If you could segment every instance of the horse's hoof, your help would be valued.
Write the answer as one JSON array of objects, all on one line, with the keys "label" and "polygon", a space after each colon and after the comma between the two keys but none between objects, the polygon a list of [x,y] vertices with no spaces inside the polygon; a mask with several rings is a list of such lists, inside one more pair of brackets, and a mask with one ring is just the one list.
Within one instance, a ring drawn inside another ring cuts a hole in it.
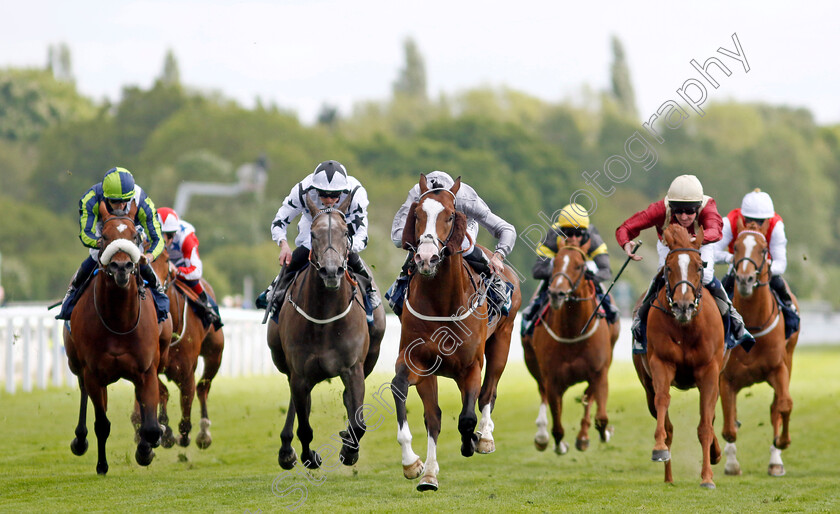
[{"label": "horse's hoof", "polygon": [[142,444],[137,447],[135,454],[135,458],[137,463],[142,466],[146,466],[150,465],[156,455],[151,447],[145,447]]},{"label": "horse's hoof", "polygon": [[785,469],[783,464],[772,464],[768,466],[768,473],[770,476],[781,477],[785,475]]},{"label": "horse's hoof", "polygon": [[534,442],[535,446],[538,451],[545,451],[549,443],[549,439],[547,434],[539,434],[535,435]]},{"label": "horse's hoof", "polygon": [[180,434],[179,438],[178,439],[178,443],[181,447],[185,447],[189,446],[190,442],[190,438],[188,434]]},{"label": "horse's hoof", "polygon": [[422,492],[429,491],[438,491],[438,482],[436,477],[427,475],[422,478],[420,482],[417,486],[417,490]]},{"label": "horse's hoof", "polygon": [[700,484],[700,486],[703,488],[712,490],[716,488],[715,484],[712,482],[705,482]]},{"label": "horse's hoof", "polygon": [[555,453],[559,455],[564,455],[568,452],[569,448],[569,446],[566,442],[562,441],[561,441],[555,445]]},{"label": "horse's hoof", "polygon": [[489,454],[495,452],[495,445],[494,440],[488,439],[480,439],[476,448],[476,452],[482,454]]},{"label": "horse's hoof", "polygon": [[340,459],[343,464],[347,466],[352,466],[357,462],[359,457],[359,453],[358,449],[352,449],[343,444],[340,454]]},{"label": "horse's hoof", "polygon": [[601,432],[600,431],[601,442],[604,443],[608,443],[611,439],[615,431],[614,425],[610,425],[606,427],[606,429]]},{"label": "horse's hoof", "polygon": [[78,438],[74,438],[70,446],[72,453],[77,456],[80,456],[85,454],[88,448],[89,444],[87,439],[82,439],[81,442]]},{"label": "horse's hoof", "polygon": [[311,459],[303,461],[304,466],[308,469],[314,470],[320,468],[322,463],[322,460],[318,453],[314,451],[310,451]]},{"label": "horse's hoof", "polygon": [[462,443],[461,450],[462,456],[467,457],[471,457],[475,452],[476,447],[478,442],[478,435],[474,433],[467,438],[462,437]]},{"label": "horse's hoof", "polygon": [[97,463],[96,468],[96,470],[98,475],[106,475],[109,469],[109,466],[106,461],[101,463]]},{"label": "horse's hoof", "polygon": [[655,462],[668,462],[671,458],[669,450],[653,450],[651,460]]},{"label": "horse's hoof", "polygon": [[741,476],[742,472],[739,464],[732,464],[726,463],[724,471],[725,475],[734,476]]},{"label": "horse's hoof", "polygon": [[588,448],[590,443],[588,439],[577,439],[576,442],[576,449],[580,451],[586,451]]},{"label": "horse's hoof", "polygon": [[296,462],[297,458],[296,454],[293,448],[288,452],[286,453],[281,449],[278,455],[278,462],[281,467],[286,470],[292,470]]},{"label": "horse's hoof", "polygon": [[211,436],[209,432],[205,433],[204,432],[200,432],[196,440],[196,444],[198,448],[203,450],[208,448],[212,444],[212,440]]},{"label": "horse's hoof", "polygon": [[164,428],[163,434],[161,440],[161,445],[165,448],[171,448],[175,444],[175,440],[173,432],[171,428],[167,424]]},{"label": "horse's hoof", "polygon": [[424,464],[419,458],[412,464],[407,466],[403,464],[403,469],[404,477],[410,480],[415,479],[421,476],[424,470]]}]

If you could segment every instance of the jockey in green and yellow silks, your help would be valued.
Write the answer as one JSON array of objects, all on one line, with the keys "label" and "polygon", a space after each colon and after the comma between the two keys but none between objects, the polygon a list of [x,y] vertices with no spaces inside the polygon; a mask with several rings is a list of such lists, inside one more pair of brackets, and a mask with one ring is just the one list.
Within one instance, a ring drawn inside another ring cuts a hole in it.
[{"label": "jockey in green and yellow silks", "polygon": [[160,321],[166,318],[168,311],[168,299],[163,291],[162,285],[149,264],[164,250],[164,243],[161,237],[161,228],[154,204],[142,189],[136,184],[130,171],[119,166],[106,171],[103,181],[92,186],[79,200],[80,232],[79,237],[83,245],[89,248],[89,254],[75,274],[62,304],[61,311],[56,318],[69,320],[77,290],[89,277],[97,265],[99,258],[98,241],[100,237],[101,223],[99,215],[99,206],[102,201],[110,213],[117,215],[127,215],[130,211],[132,202],[137,206],[133,220],[135,225],[143,229],[150,244],[145,256],[145,261],[139,268],[142,278],[146,280],[153,291]]}]

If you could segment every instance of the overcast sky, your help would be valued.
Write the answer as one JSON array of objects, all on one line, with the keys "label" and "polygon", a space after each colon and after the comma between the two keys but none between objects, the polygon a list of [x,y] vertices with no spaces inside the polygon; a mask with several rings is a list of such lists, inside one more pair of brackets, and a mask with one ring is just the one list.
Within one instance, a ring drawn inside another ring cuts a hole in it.
[{"label": "overcast sky", "polygon": [[[610,37],[613,33],[622,39],[630,66],[641,116],[646,119],[667,99],[681,101],[676,91],[686,80],[700,75],[688,62],[718,56],[733,72],[728,78],[717,72],[720,88],[708,91],[708,101],[733,99],[808,107],[820,123],[840,123],[840,66],[836,54],[840,46],[840,2],[742,2],[714,0],[691,2],[660,2],[649,0],[598,2],[460,0],[389,1],[372,0],[242,1],[200,0],[98,1],[0,0],[0,67],[43,67],[49,44],[67,43],[71,51],[73,72],[81,92],[96,99],[119,100],[121,87],[133,84],[147,89],[161,72],[168,48],[175,52],[184,85],[202,90],[217,90],[251,108],[256,98],[297,112],[303,122],[311,122],[324,102],[338,107],[346,115],[355,101],[387,98],[403,61],[403,40],[413,37],[426,61],[429,95],[450,94],[481,85],[508,86],[553,102],[576,95],[584,84],[596,90],[609,88]],[[716,53],[720,47],[735,51],[732,34],[736,32],[751,70],[747,73],[739,62]]]}]

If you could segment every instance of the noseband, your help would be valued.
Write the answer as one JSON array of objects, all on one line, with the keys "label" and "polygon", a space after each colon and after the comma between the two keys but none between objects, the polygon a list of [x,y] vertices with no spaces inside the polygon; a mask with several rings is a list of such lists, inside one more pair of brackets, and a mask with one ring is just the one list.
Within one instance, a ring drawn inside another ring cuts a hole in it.
[{"label": "noseband", "polygon": [[[342,257],[342,268],[347,270],[347,265],[348,257],[351,245],[351,239],[348,231],[345,232],[347,244],[343,257],[341,254],[332,244],[332,231],[331,227],[332,223],[332,216],[328,216],[327,245],[321,254],[325,254],[327,251],[332,250]],[[322,215],[326,214],[337,213],[341,215],[346,224],[346,217],[343,211],[333,208],[328,208],[320,211],[312,220],[312,224],[314,224],[315,220]],[[318,256],[314,255],[314,252],[310,250],[309,261],[317,271],[323,268],[318,260]]]},{"label": "noseband", "polygon": [[[672,287],[668,278],[670,269],[666,263],[664,273],[666,278],[665,282],[666,290],[666,298],[672,314],[676,304],[673,298],[674,292],[679,285],[686,284],[693,289],[694,296],[693,307],[698,310],[703,291],[702,278],[702,272],[700,279],[700,284],[696,285],[687,280],[680,280]],[[676,248],[669,251],[668,256],[677,252],[693,252],[700,254],[700,250],[693,248]]]},{"label": "noseband", "polygon": [[[124,221],[134,226],[134,221],[131,217],[125,216],[113,216],[104,221],[103,224],[102,232],[104,232],[104,225],[113,221]],[[108,269],[108,266],[103,265],[101,261],[101,254],[105,249],[104,247],[100,249],[98,264],[104,273],[113,278],[114,274]],[[133,241],[135,245],[140,246],[139,244],[140,232],[135,232],[134,240]],[[139,266],[135,266],[131,273],[133,275],[137,274]],[[111,242],[118,240],[116,239]],[[142,247],[141,252],[142,254]]]},{"label": "noseband", "polygon": [[[763,272],[764,267],[767,263],[768,247],[764,247],[761,252],[761,261],[760,265],[747,255],[734,262],[732,269],[736,271],[741,263],[745,261],[751,263],[755,268],[755,276],[756,282],[755,287],[760,287],[769,284],[769,280],[761,283],[760,278]],[[766,242],[766,237],[760,232],[752,230],[745,230],[740,233],[742,234],[747,233],[756,235]]]}]

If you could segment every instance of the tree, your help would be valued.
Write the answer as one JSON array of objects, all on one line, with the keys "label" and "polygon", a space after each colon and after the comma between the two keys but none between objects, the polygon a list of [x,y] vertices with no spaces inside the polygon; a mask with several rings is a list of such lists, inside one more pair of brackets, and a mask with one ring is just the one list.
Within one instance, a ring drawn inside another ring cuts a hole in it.
[{"label": "tree", "polygon": [[158,79],[162,84],[168,86],[175,86],[180,84],[180,73],[177,61],[172,50],[170,48],[165,56],[164,65],[161,77]]},{"label": "tree", "polygon": [[57,46],[50,45],[48,49],[48,57],[47,70],[51,72],[56,81],[73,83],[75,81],[72,72],[71,57],[69,48],[66,43],[62,43]]},{"label": "tree", "polygon": [[611,76],[612,92],[619,105],[621,112],[634,118],[638,118],[635,95],[622,43],[616,36],[612,36],[612,42],[613,62],[611,66]]},{"label": "tree", "polygon": [[416,99],[425,101],[427,97],[426,73],[424,60],[415,42],[411,38],[407,38],[404,43],[405,61],[405,67],[401,70],[397,79],[393,84],[393,92],[395,97],[400,96],[406,96]]}]

